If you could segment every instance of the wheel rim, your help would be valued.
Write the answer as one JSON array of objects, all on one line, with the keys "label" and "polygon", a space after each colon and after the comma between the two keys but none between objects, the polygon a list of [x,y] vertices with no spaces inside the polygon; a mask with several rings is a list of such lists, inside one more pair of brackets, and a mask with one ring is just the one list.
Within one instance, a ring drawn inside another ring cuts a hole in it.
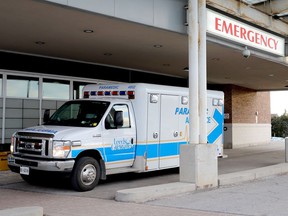
[{"label": "wheel rim", "polygon": [[96,173],[96,169],[92,164],[88,164],[82,169],[80,178],[82,183],[85,185],[90,185],[95,181],[97,172]]}]

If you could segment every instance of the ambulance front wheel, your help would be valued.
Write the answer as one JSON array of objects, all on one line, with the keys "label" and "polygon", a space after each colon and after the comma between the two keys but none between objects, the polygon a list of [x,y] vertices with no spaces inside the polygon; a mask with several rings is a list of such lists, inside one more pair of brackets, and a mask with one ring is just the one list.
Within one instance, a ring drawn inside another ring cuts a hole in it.
[{"label": "ambulance front wheel", "polygon": [[99,162],[95,159],[91,157],[83,157],[78,160],[78,162],[77,160],[71,176],[71,183],[74,190],[81,191],[87,191],[91,190],[98,184],[100,177],[100,169]]}]

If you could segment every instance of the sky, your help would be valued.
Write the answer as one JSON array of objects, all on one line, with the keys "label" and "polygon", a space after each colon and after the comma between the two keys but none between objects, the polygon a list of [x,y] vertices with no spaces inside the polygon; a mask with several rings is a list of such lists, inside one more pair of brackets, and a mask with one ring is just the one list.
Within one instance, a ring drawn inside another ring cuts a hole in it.
[{"label": "sky", "polygon": [[272,91],[270,92],[271,110],[271,114],[278,114],[278,116],[282,116],[280,115],[284,114],[286,108],[288,114],[288,91]]}]

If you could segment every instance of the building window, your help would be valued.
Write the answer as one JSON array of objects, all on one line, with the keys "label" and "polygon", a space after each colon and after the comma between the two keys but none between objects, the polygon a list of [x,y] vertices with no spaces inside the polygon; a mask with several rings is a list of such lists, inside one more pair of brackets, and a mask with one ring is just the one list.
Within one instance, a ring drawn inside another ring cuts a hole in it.
[{"label": "building window", "polygon": [[3,75],[1,73],[0,76],[0,97],[2,97],[3,96],[2,91]]},{"label": "building window", "polygon": [[52,79],[45,79],[44,77],[43,82],[43,99],[54,99],[65,100],[69,100],[69,81],[56,80]]},{"label": "building window", "polygon": [[88,84],[92,84],[91,83],[81,82],[73,82],[73,99],[76,99],[83,98],[82,91],[84,86]]},{"label": "building window", "polygon": [[[8,75],[7,78],[7,97],[27,98],[38,98],[38,94],[39,82],[38,78],[27,77],[17,76]],[[1,84],[2,86],[2,81]]]}]

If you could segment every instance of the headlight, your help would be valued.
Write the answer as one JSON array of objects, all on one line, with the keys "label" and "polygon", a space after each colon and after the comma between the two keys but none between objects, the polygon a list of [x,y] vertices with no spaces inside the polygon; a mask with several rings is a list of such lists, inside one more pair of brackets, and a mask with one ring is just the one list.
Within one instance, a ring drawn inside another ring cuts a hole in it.
[{"label": "headlight", "polygon": [[12,155],[14,151],[14,145],[15,137],[13,134],[11,138],[10,151]]},{"label": "headlight", "polygon": [[69,141],[53,141],[53,157],[58,158],[66,158],[69,154],[71,150],[71,142]]}]

